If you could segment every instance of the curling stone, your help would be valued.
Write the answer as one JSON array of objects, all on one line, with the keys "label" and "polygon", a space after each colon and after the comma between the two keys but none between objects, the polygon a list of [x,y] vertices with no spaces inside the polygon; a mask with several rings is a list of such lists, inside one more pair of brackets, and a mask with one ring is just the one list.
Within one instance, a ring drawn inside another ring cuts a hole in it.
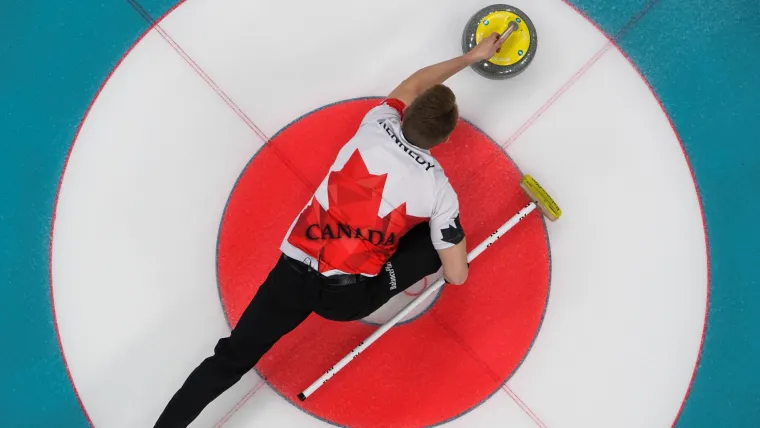
[{"label": "curling stone", "polygon": [[479,74],[489,79],[500,80],[513,77],[524,71],[532,61],[535,55],[538,43],[536,30],[532,22],[525,13],[515,7],[503,4],[497,4],[483,8],[471,17],[464,29],[462,41],[462,48],[464,53],[470,51],[483,39],[495,32],[499,34],[503,43],[495,55],[487,61],[482,61],[473,65],[472,68]]}]

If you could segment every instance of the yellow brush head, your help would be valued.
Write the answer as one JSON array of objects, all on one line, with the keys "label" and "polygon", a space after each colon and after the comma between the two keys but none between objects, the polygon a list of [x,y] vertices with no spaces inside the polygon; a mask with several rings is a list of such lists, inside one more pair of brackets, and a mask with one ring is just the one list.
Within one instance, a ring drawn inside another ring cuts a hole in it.
[{"label": "yellow brush head", "polygon": [[551,221],[556,221],[561,216],[562,212],[560,208],[551,197],[531,175],[525,175],[522,179],[520,184],[521,188],[525,191],[529,198],[535,202],[539,210]]}]

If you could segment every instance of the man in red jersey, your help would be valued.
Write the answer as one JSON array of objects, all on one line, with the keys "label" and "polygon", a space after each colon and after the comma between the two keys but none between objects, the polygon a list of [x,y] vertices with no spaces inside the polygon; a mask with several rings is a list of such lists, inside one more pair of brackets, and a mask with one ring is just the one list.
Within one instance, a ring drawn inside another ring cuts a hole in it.
[{"label": "man in red jersey", "polygon": [[430,149],[446,141],[456,126],[459,116],[454,94],[443,82],[466,67],[492,57],[499,46],[495,33],[466,54],[419,70],[406,79],[365,116],[354,137],[341,149],[328,173],[306,206],[293,222],[281,245],[282,255],[228,337],[219,340],[212,355],[197,367],[170,401],[154,427],[187,427],[208,404],[233,385],[283,336],[301,324],[312,312],[331,320],[344,321],[359,320],[377,310],[391,298],[442,267],[446,282],[459,285],[465,282],[468,272],[465,234],[460,224],[458,198],[440,165],[430,153]]}]

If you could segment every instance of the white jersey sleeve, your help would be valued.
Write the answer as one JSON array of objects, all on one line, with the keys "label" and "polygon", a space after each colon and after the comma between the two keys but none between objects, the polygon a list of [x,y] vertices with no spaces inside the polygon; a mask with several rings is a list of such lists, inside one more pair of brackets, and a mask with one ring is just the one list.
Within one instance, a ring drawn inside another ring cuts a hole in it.
[{"label": "white jersey sleeve", "polygon": [[389,98],[384,100],[377,106],[371,109],[365,116],[362,121],[362,125],[383,120],[391,119],[400,122],[403,116],[403,112],[406,106],[402,101],[393,98]]},{"label": "white jersey sleeve", "polygon": [[459,203],[457,195],[447,178],[445,176],[437,181],[437,186],[432,214],[429,223],[430,223],[431,237],[434,247],[438,250],[449,248],[460,243],[464,239],[465,235],[460,223],[459,212]]}]

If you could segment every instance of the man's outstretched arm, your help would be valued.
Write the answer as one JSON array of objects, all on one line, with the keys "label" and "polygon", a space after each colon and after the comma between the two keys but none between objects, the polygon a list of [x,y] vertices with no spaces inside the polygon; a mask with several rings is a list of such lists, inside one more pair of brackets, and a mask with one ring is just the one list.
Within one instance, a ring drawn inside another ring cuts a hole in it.
[{"label": "man's outstretched arm", "polygon": [[465,54],[418,70],[406,79],[400,84],[389,94],[389,98],[396,98],[409,105],[422,93],[428,89],[438,84],[441,84],[460,71],[480,61],[490,59],[499,47],[498,38],[498,34],[495,33],[483,40],[477,46]]}]

